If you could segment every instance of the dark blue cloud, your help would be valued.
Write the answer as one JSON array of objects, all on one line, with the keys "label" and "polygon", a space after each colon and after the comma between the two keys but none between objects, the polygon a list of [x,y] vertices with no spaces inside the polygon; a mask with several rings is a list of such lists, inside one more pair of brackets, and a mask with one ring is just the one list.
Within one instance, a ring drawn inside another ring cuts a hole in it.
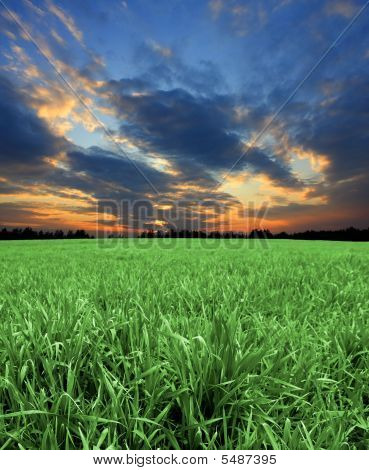
[{"label": "dark blue cloud", "polygon": [[[158,171],[151,167],[143,163],[137,162],[133,163],[125,157],[98,147],[93,147],[86,149],[76,147],[68,152],[68,172],[80,181],[85,181],[84,185],[86,190],[93,193],[96,197],[111,197],[115,190],[118,195],[136,197],[152,191],[151,185],[163,192],[168,191],[170,182],[166,174]],[[152,184],[150,185],[147,180]]]},{"label": "dark blue cloud", "polygon": [[[124,82],[110,82],[106,89],[111,91],[111,102],[118,117],[122,122],[120,128],[121,134],[132,139],[144,151],[158,152],[172,161],[181,169],[193,166],[202,167],[208,171],[230,170],[239,157],[245,153],[246,148],[239,131],[239,125],[235,120],[234,108],[238,102],[230,95],[214,95],[207,97],[192,94],[182,89],[175,89],[167,91],[154,89],[149,83],[145,91],[142,85],[142,80],[138,82],[138,93],[133,93],[131,80],[128,88]],[[301,184],[283,162],[259,148],[256,148],[246,154],[234,171],[248,168],[257,172],[266,174],[278,184],[285,186],[296,186]]]},{"label": "dark blue cloud", "polygon": [[338,228],[348,224],[367,228],[369,220],[369,71],[363,63],[361,73],[340,79],[320,82],[320,92],[315,95],[315,100],[297,102],[285,111],[279,121],[292,144],[300,147],[307,151],[326,156],[330,164],[324,171],[324,181],[313,186],[307,197],[324,197],[326,202],[318,206],[311,204],[291,204],[270,208],[269,217],[277,220],[281,218],[294,219],[302,217],[299,228],[304,229],[304,216],[309,218],[311,228]]},{"label": "dark blue cloud", "polygon": [[[234,203],[234,199],[227,194],[214,192],[216,181],[206,170],[194,164],[188,167],[178,176],[174,177],[142,162],[133,163],[125,156],[97,147],[83,148],[75,146],[71,142],[52,133],[45,122],[37,116],[27,103],[27,95],[5,78],[0,78],[0,129],[2,137],[0,141],[0,157],[1,175],[7,177],[7,181],[1,182],[0,193],[14,194],[27,187],[36,192],[39,185],[48,185],[50,192],[57,192],[61,189],[76,189],[98,198],[107,198],[135,200],[153,193],[152,186],[157,189],[159,196],[174,200],[182,185],[189,184],[198,186],[202,198],[224,199]],[[49,164],[44,157],[57,157],[60,150],[66,155],[60,165],[56,166]],[[119,84],[125,89],[131,89],[132,81],[125,81]],[[201,196],[195,191],[191,191],[191,199],[196,200]],[[139,82],[134,82],[136,89]]]},{"label": "dark blue cloud", "polygon": [[338,91],[327,98],[323,105],[312,106],[306,105],[310,112],[305,111],[305,116],[296,124],[290,123],[291,129],[295,128],[294,135],[294,140],[305,148],[328,156],[331,164],[327,170],[328,179],[333,182],[340,179],[345,179],[365,173],[369,173],[369,132],[368,128],[369,116],[369,73],[367,75],[352,77],[339,83]]},{"label": "dark blue cloud", "polygon": [[181,58],[178,50],[153,42],[139,44],[133,55],[133,62],[135,67],[139,67],[141,72],[138,76],[143,79],[146,83],[159,89],[165,89],[169,90],[177,88],[182,88],[192,93],[208,95],[217,92],[224,92],[228,90],[227,82],[219,67],[215,63],[210,60],[202,59],[195,65],[191,65],[185,64]]},{"label": "dark blue cloud", "polygon": [[46,125],[27,104],[25,95],[17,89],[11,81],[4,77],[0,77],[0,162],[2,166],[27,165],[40,164],[42,157],[54,155],[63,143],[64,139],[58,138],[51,133]]}]

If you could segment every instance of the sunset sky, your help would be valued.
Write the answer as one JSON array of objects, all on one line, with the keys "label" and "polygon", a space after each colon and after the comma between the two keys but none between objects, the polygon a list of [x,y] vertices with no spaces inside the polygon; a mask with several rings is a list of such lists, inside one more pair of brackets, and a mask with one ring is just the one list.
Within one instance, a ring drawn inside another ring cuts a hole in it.
[{"label": "sunset sky", "polygon": [[[76,228],[95,229],[97,200],[128,201],[128,206],[138,200],[150,200],[154,210],[142,218],[143,227],[166,228],[172,207],[181,207],[174,218],[178,227],[243,230],[255,223],[274,231],[342,228],[352,225],[361,228],[369,226],[369,8],[362,9],[364,0],[125,0],[0,0],[0,227],[30,226],[37,229]],[[105,223],[113,230],[126,230],[125,220],[114,210],[111,219]]]}]

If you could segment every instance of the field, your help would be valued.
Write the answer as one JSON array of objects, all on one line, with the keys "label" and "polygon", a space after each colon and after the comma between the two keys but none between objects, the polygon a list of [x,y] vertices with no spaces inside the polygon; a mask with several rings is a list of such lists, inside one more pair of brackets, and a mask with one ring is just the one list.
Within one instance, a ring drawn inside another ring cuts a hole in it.
[{"label": "field", "polygon": [[272,240],[268,244],[244,240],[172,240],[163,248],[160,240],[119,240],[100,244],[95,240],[0,242],[0,448],[5,449],[320,449],[369,449],[369,245],[364,243],[316,242]]}]

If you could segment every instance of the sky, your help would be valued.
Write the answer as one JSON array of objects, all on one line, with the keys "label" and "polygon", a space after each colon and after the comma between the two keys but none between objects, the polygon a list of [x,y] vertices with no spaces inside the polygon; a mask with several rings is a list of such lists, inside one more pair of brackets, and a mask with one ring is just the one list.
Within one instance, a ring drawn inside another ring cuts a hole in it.
[{"label": "sky", "polygon": [[369,227],[369,9],[362,0],[34,0],[0,0],[0,226],[94,230],[98,220],[99,226],[111,231],[176,228],[247,231],[258,226],[275,231]]}]

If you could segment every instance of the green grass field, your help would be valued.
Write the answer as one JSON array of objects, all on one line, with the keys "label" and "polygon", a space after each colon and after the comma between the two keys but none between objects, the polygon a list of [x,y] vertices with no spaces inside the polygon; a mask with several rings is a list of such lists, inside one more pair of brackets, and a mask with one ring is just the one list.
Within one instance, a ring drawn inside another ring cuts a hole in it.
[{"label": "green grass field", "polygon": [[1,289],[0,294],[0,448],[5,449],[309,449],[369,449],[369,245],[362,243],[309,242],[284,240],[268,241],[268,248],[254,241],[217,240],[204,242],[200,240],[170,240],[172,248],[164,249],[158,246],[159,240],[128,240],[112,241],[100,246],[96,240],[0,242]]}]

